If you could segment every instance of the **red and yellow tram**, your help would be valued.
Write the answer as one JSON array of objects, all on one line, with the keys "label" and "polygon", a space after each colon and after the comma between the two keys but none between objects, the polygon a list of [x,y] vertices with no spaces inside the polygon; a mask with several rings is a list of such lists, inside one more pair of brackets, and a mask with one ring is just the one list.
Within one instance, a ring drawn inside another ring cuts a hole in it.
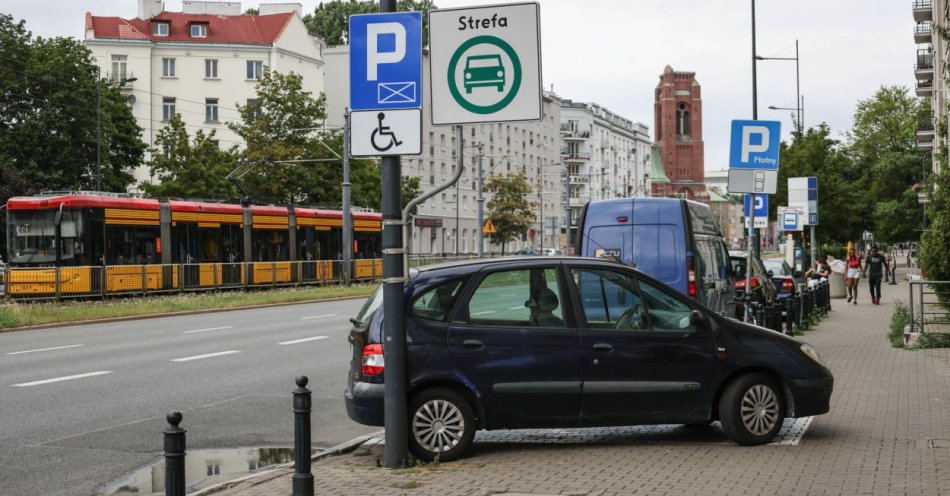
[{"label": "red and yellow tram", "polygon": [[[6,293],[12,297],[85,296],[137,292],[175,291],[268,285],[322,283],[341,278],[343,212],[294,206],[268,206],[138,198],[117,194],[64,193],[12,198],[7,203],[7,245],[10,258]],[[353,214],[353,278],[366,279],[381,276],[381,214],[356,210]]]}]

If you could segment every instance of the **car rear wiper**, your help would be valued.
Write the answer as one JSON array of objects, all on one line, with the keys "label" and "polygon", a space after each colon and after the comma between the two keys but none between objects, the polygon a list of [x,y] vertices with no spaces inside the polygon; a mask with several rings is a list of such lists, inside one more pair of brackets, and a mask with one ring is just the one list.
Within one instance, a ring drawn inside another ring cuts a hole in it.
[{"label": "car rear wiper", "polygon": [[353,325],[358,326],[362,326],[362,322],[356,319],[351,317],[349,320]]}]

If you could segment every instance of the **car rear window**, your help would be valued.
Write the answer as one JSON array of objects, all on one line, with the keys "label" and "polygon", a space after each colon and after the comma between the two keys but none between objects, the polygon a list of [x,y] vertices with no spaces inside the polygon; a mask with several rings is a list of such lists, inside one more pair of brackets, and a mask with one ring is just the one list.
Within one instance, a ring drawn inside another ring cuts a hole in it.
[{"label": "car rear window", "polygon": [[422,319],[443,322],[447,321],[462,289],[464,286],[463,279],[455,279],[432,287],[426,290],[421,294],[415,298],[411,307],[411,312],[416,316]]},{"label": "car rear window", "polygon": [[355,318],[360,323],[359,326],[364,326],[368,325],[370,317],[382,304],[383,298],[383,286],[379,285],[372,295],[365,303]]}]

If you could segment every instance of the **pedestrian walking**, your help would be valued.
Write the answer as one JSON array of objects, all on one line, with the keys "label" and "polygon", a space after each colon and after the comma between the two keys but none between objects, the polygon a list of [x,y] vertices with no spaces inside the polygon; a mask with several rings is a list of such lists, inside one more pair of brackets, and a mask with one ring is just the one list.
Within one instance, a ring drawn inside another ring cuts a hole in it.
[{"label": "pedestrian walking", "polygon": [[846,278],[847,294],[848,292],[847,302],[857,305],[858,287],[858,282],[862,273],[861,261],[853,247],[849,249],[846,259],[846,265],[847,269]]},{"label": "pedestrian walking", "polygon": [[870,252],[865,261],[862,271],[862,276],[866,273],[869,281],[869,285],[872,304],[879,305],[881,296],[881,282],[884,270],[889,270],[889,264],[885,257],[879,254],[877,246],[872,246]]}]

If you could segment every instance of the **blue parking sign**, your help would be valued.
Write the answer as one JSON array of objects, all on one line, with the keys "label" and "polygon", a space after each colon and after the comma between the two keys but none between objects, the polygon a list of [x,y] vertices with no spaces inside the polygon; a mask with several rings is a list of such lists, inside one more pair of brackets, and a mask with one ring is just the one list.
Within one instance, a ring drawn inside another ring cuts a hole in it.
[{"label": "blue parking sign", "polygon": [[781,121],[733,120],[731,128],[730,159],[729,164],[730,168],[744,169],[777,170],[779,166]]},{"label": "blue parking sign", "polygon": [[421,12],[401,12],[357,15],[349,16],[350,53],[350,107],[354,110],[375,110],[421,108],[422,96],[422,18]]},{"label": "blue parking sign", "polygon": [[[756,218],[768,218],[768,196],[764,194],[757,194],[755,198],[755,205],[754,214]],[[751,200],[751,194],[744,194],[744,214],[747,218],[751,216],[750,208]]]}]

